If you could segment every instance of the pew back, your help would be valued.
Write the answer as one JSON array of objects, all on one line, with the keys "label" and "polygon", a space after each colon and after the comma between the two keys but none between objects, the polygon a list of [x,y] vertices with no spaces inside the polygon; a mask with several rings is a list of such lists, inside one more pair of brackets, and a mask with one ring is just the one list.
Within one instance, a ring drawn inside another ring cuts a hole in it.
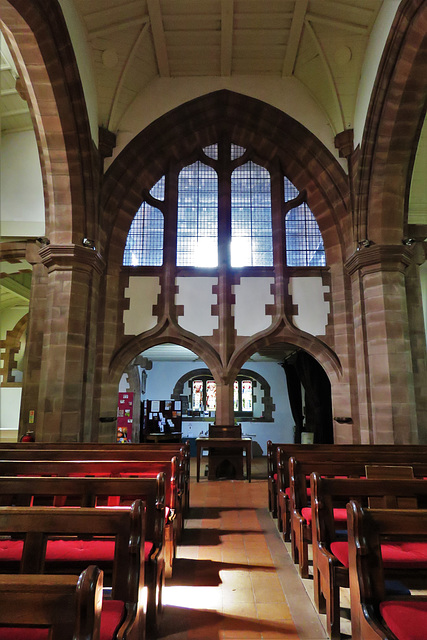
[{"label": "pew back", "polygon": [[99,636],[103,580],[103,572],[94,566],[90,566],[78,577],[73,576],[31,575],[0,575],[0,626],[11,624],[12,628],[0,630],[1,638],[15,638],[16,630],[13,625],[47,626],[50,630],[50,640],[96,640]]}]

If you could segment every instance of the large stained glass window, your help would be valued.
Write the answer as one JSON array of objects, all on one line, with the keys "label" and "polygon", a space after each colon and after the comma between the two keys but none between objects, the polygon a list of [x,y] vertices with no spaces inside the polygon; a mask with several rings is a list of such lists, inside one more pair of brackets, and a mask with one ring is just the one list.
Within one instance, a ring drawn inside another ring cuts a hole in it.
[{"label": "large stained glass window", "polygon": [[266,169],[252,162],[248,162],[233,171],[231,182],[231,267],[262,266],[273,266],[270,174]]},{"label": "large stained glass window", "polygon": [[[161,266],[163,263],[163,247],[164,219],[161,211],[144,201],[135,216],[129,231],[123,257],[123,265],[128,266]],[[151,195],[159,200],[164,200],[165,180],[163,176],[150,191]]]},{"label": "large stained glass window", "polygon": [[[326,259],[322,237],[317,223],[313,214],[305,202],[287,212],[285,223],[286,245],[286,261],[288,266],[300,266],[304,267],[315,266],[326,266]],[[286,202],[298,196],[298,192],[294,185],[285,177],[284,181]]]},{"label": "large stained glass window", "polygon": [[208,267],[216,267],[218,263],[218,193],[217,174],[214,169],[205,165],[199,161],[185,168],[180,172],[178,186],[177,256],[177,266]]}]

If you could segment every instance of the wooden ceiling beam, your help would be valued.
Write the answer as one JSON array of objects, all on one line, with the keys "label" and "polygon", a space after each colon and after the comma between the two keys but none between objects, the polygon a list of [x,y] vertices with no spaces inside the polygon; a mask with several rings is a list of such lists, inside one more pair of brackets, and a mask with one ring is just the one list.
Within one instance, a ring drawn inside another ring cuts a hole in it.
[{"label": "wooden ceiling beam", "polygon": [[221,76],[230,76],[232,69],[233,34],[234,8],[234,0],[222,0],[221,5]]},{"label": "wooden ceiling beam", "polygon": [[89,39],[93,39],[98,37],[102,37],[121,30],[125,30],[129,28],[134,27],[145,24],[150,21],[148,16],[142,16],[139,18],[133,18],[119,22],[113,23],[100,28],[89,31]]},{"label": "wooden ceiling beam", "polygon": [[170,77],[170,73],[169,62],[162,16],[160,4],[159,0],[147,0],[147,5],[153,38],[159,74],[162,77]]},{"label": "wooden ceiling beam", "polygon": [[312,23],[316,23],[321,24],[332,27],[341,29],[355,33],[361,35],[367,35],[369,30],[367,26],[343,21],[318,15],[313,13],[306,13],[306,20]]},{"label": "wooden ceiling beam", "polygon": [[299,45],[301,37],[308,4],[308,0],[296,0],[295,5],[288,42],[284,61],[282,69],[282,77],[291,76],[294,70]]}]

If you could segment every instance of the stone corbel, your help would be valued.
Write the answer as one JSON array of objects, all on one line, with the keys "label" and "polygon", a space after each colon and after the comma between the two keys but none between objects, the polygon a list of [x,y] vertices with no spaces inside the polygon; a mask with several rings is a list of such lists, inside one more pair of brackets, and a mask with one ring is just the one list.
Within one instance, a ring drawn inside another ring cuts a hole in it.
[{"label": "stone corbel", "polygon": [[372,244],[369,246],[362,246],[346,261],[345,266],[347,273],[351,276],[357,271],[361,271],[362,275],[383,271],[397,271],[404,273],[413,260],[414,251],[412,247],[403,245],[382,245]]},{"label": "stone corbel", "polygon": [[49,273],[56,271],[69,271],[73,270],[89,272],[95,270],[101,275],[105,268],[105,262],[101,255],[95,250],[88,247],[73,244],[67,245],[56,245],[50,244],[43,247],[39,252],[42,262],[47,268]]}]

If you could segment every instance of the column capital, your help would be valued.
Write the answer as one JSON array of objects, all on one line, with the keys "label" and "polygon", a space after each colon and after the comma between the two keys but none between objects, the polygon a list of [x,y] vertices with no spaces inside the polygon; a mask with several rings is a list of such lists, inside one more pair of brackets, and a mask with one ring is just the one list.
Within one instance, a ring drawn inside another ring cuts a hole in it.
[{"label": "column capital", "polygon": [[345,269],[350,276],[359,271],[364,275],[368,273],[373,273],[383,271],[397,271],[404,273],[406,269],[413,261],[413,251],[410,247],[402,245],[381,245],[373,244],[367,247],[361,247],[356,251],[352,255],[345,263]]},{"label": "column capital", "polygon": [[105,267],[105,262],[100,254],[96,251],[90,248],[73,244],[67,245],[56,245],[50,244],[43,247],[39,252],[42,262],[47,268],[49,273],[56,271],[84,271],[89,272],[94,270],[101,274]]}]

